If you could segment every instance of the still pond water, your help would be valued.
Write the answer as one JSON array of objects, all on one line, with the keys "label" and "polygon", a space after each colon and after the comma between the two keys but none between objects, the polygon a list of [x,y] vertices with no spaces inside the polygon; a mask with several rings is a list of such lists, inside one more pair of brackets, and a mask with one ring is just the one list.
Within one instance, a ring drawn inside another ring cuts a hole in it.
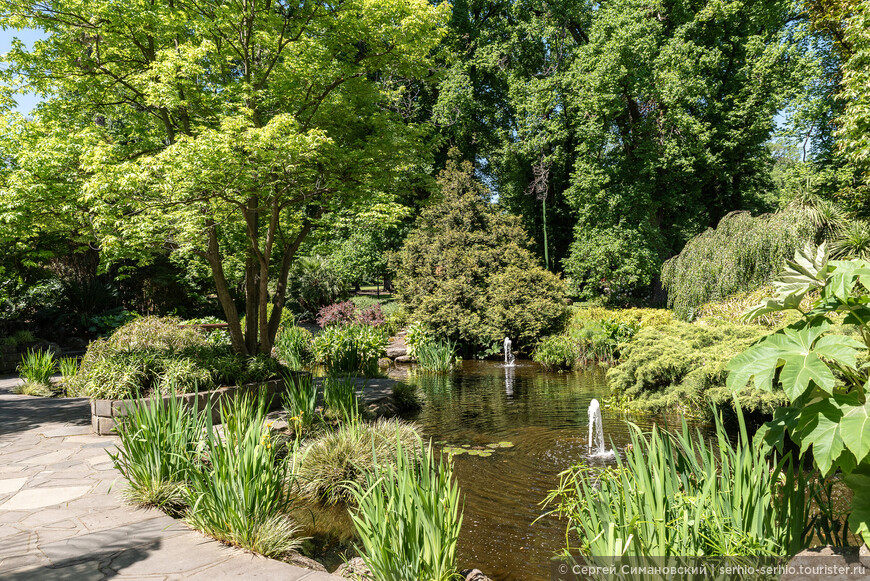
[{"label": "still pond water", "polygon": [[[546,511],[539,504],[558,483],[559,473],[587,456],[587,410],[593,397],[603,402],[609,395],[604,370],[595,368],[573,373],[547,373],[535,362],[517,361],[513,369],[494,362],[464,361],[460,368],[447,375],[410,374],[402,380],[418,386],[425,394],[427,402],[421,411],[410,418],[420,425],[425,437],[444,446],[460,448],[466,451],[455,456],[455,472],[465,497],[465,509],[458,558],[460,568],[478,568],[496,581],[550,581],[549,559],[565,546],[565,523],[549,516],[535,522]],[[606,442],[618,450],[630,441],[626,415],[602,409]],[[631,417],[631,421],[647,429],[662,417]],[[679,418],[667,418],[672,424]]]}]

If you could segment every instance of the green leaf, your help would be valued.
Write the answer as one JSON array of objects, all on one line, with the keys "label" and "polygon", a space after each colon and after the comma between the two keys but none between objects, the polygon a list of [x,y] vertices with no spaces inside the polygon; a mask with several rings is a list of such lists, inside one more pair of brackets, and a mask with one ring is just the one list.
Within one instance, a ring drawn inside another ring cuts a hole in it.
[{"label": "green leaf", "polygon": [[793,433],[797,427],[802,409],[789,407],[777,408],[774,412],[773,419],[765,423],[756,433],[754,437],[754,446],[774,447],[781,453],[783,453],[784,441],[786,433]]},{"label": "green leaf", "polygon": [[842,417],[842,411],[829,398],[805,407],[802,411],[797,430],[800,442],[802,455],[812,445],[814,461],[823,475],[827,475],[836,461],[844,450],[844,445],[839,428],[839,422]]},{"label": "green leaf", "polygon": [[866,346],[861,342],[849,337],[841,335],[828,335],[818,340],[812,348],[818,355],[847,366],[854,369],[857,364],[856,359],[860,350],[866,349]]},{"label": "green leaf", "polygon": [[738,390],[744,388],[751,378],[755,378],[755,387],[767,391],[772,391],[772,381],[780,360],[780,350],[764,341],[751,347],[731,360],[726,368],[729,372],[726,382],[727,387],[732,390]]},{"label": "green leaf", "polygon": [[854,453],[858,462],[862,462],[870,452],[870,402],[863,405],[847,406],[843,407],[843,416],[840,422],[840,434],[847,448]]},{"label": "green leaf", "polygon": [[866,543],[870,543],[870,466],[863,464],[844,478],[844,482],[849,486],[853,494],[849,524],[852,532],[859,536]]}]

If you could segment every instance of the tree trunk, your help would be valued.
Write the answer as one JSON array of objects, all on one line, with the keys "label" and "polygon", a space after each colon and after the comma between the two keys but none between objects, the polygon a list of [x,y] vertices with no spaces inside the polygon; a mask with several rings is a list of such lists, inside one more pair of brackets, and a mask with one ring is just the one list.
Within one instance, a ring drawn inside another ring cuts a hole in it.
[{"label": "tree trunk", "polygon": [[258,199],[252,195],[248,200],[246,212],[246,221],[248,241],[248,248],[246,253],[245,274],[245,343],[248,353],[252,355],[256,354],[258,345],[257,336],[258,327],[259,277],[259,261],[256,255],[255,248],[258,238]]},{"label": "tree trunk", "polygon": [[284,306],[286,299],[286,291],[289,271],[296,253],[301,244],[313,228],[313,223],[310,221],[306,221],[300,232],[292,242],[285,245],[282,258],[282,262],[273,303],[273,307],[268,328],[270,341],[273,343],[279,327]]},{"label": "tree trunk", "polygon": [[223,269],[215,227],[214,220],[210,218],[205,221],[208,239],[208,249],[205,256],[210,265],[217,292],[218,299],[223,309],[229,328],[232,347],[235,352],[244,355],[250,354],[244,341],[237,309],[230,293]]}]

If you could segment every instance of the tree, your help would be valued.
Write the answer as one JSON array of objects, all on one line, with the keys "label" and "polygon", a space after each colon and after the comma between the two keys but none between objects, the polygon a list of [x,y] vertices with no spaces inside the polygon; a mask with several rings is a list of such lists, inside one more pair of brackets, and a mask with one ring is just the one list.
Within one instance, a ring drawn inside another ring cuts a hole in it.
[{"label": "tree", "polygon": [[536,258],[529,250],[530,241],[518,218],[507,214],[489,200],[489,191],[475,178],[472,164],[451,159],[439,176],[440,198],[422,212],[415,229],[410,233],[397,257],[396,287],[399,299],[405,305],[413,319],[426,323],[440,337],[459,342],[467,351],[479,353],[499,351],[504,336],[511,337],[519,348],[529,351],[542,336],[561,331],[566,321],[568,309],[564,299],[564,285],[559,277],[541,268]]},{"label": "tree", "polygon": [[[100,142],[84,151],[82,167],[87,175],[76,192],[96,213],[93,221],[105,258],[141,257],[156,246],[194,254],[207,261],[238,353],[269,352],[281,317],[289,270],[299,246],[327,212],[364,203],[372,192],[392,190],[416,164],[424,143],[425,127],[405,122],[397,105],[407,79],[427,74],[430,53],[440,39],[447,8],[419,0],[352,0],[335,4],[315,0],[292,4],[253,0],[230,3],[177,0],[168,3],[52,0],[42,3],[2,0],[0,14],[9,26],[41,28],[50,35],[27,52],[20,44],[12,49],[4,76],[8,85],[20,77],[48,100],[37,116],[69,126],[70,135],[97,131]],[[241,324],[224,268],[235,247],[244,254],[245,330]],[[269,298],[274,305],[267,319]]]}]

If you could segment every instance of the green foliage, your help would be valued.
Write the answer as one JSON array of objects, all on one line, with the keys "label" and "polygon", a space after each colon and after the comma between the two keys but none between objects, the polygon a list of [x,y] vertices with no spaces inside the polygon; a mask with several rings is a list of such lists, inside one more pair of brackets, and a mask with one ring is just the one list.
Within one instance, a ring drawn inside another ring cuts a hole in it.
[{"label": "green foliage", "polygon": [[116,427],[120,444],[116,453],[110,454],[116,468],[126,478],[128,485],[125,495],[130,501],[142,506],[152,506],[177,513],[184,507],[184,485],[191,471],[201,468],[198,462],[205,424],[203,415],[182,405],[173,393],[167,402],[161,399],[142,400],[128,404],[127,413]]},{"label": "green foliage", "polygon": [[708,444],[699,431],[692,435],[684,420],[681,432],[673,434],[656,427],[648,435],[632,424],[630,446],[616,456],[616,467],[602,469],[580,464],[562,473],[560,487],[550,493],[547,502],[555,506],[555,512],[568,519],[568,531],[577,533],[581,546],[566,548],[588,557],[641,556],[737,556],[772,555],[790,557],[809,545],[811,492],[807,493],[807,482],[800,467],[788,454],[782,460],[770,459],[763,448],[755,446],[747,434],[742,414],[738,414],[740,425],[737,440],[733,443],[720,417],[716,417],[716,439]]},{"label": "green foliage", "polygon": [[283,378],[285,389],[283,393],[283,403],[286,410],[293,419],[294,427],[298,427],[304,430],[311,426],[317,417],[316,411],[317,407],[317,387],[310,373],[295,374],[291,373],[284,373]]},{"label": "green foliage", "polygon": [[383,462],[378,458],[371,472],[367,473],[364,482],[351,484],[350,489],[358,507],[351,515],[362,544],[361,556],[376,579],[383,581],[451,581],[459,578],[456,568],[456,550],[463,517],[462,501],[459,487],[453,477],[452,459],[443,460],[430,447],[421,452],[421,442],[409,448],[396,433],[394,443],[397,447],[394,463]]},{"label": "green foliage", "polygon": [[260,382],[280,377],[281,364],[269,356],[246,357],[232,352],[228,346],[208,342],[203,334],[191,328],[179,328],[177,319],[169,318],[145,317],[126,324],[106,339],[98,339],[91,342],[76,375],[64,380],[68,392],[100,399],[124,399],[149,396],[152,392],[169,393],[184,393],[208,390],[220,385],[238,385],[251,382]]},{"label": "green foliage", "polygon": [[298,527],[286,513],[296,498],[294,475],[295,450],[284,458],[280,458],[274,436],[265,422],[266,402],[262,396],[258,399],[246,396],[235,398],[220,410],[224,434],[218,435],[209,424],[205,452],[209,462],[208,469],[193,470],[188,473],[189,484],[185,489],[185,500],[190,507],[186,519],[191,526],[221,541],[250,550],[268,557],[279,557],[300,544],[297,538]]},{"label": "green foliage", "polygon": [[538,345],[532,355],[533,360],[542,364],[545,369],[552,370],[561,370],[574,368],[580,358],[576,341],[571,337],[567,335],[556,335],[545,337]]},{"label": "green foliage", "polygon": [[527,248],[527,237],[517,218],[505,214],[488,201],[489,192],[475,179],[472,164],[451,161],[439,177],[441,196],[436,203],[425,209],[397,257],[397,276],[395,282],[399,299],[408,310],[412,319],[426,324],[438,338],[453,340],[466,350],[483,351],[509,336],[514,338],[518,350],[531,348],[540,336],[562,331],[567,317],[563,284],[557,276],[542,269]]},{"label": "green foliage", "polygon": [[284,326],[279,331],[276,337],[275,346],[277,356],[290,370],[302,370],[312,359],[312,344],[313,338],[311,332],[304,328],[296,326]]},{"label": "green foliage", "polygon": [[407,347],[407,354],[411,357],[416,357],[418,347],[424,343],[431,341],[433,339],[431,331],[426,324],[419,321],[415,321],[406,327],[404,340]]},{"label": "green foliage", "polygon": [[300,453],[302,461],[298,471],[298,481],[304,494],[329,504],[352,502],[354,497],[348,488],[349,483],[365,484],[367,476],[374,471],[376,465],[384,466],[396,463],[397,451],[397,435],[405,450],[419,450],[420,445],[419,434],[412,425],[397,419],[381,419],[372,423],[360,422],[341,423],[335,430],[323,434],[306,442]]},{"label": "green foliage", "polygon": [[10,389],[13,393],[27,395],[37,397],[53,397],[55,394],[49,386],[43,383],[28,380],[14,386]]},{"label": "green foliage", "polygon": [[[768,299],[746,312],[747,319],[773,312],[799,310],[804,297],[813,290],[820,293],[800,320],[764,338],[734,358],[729,365],[728,386],[734,390],[743,389],[751,379],[757,389],[768,391],[781,388],[788,397],[788,405],[776,410],[774,417],[762,430],[764,441],[782,450],[786,434],[804,452],[812,448],[814,462],[824,476],[840,469],[853,493],[850,528],[866,542],[870,539],[870,434],[867,428],[870,406],[867,402],[867,368],[858,360],[865,361],[870,343],[870,311],[867,307],[870,284],[870,263],[858,259],[846,261],[829,260],[824,244],[817,248],[807,244],[789,263],[781,279],[775,282],[776,296]],[[832,334],[831,318],[834,314],[843,316],[841,329],[845,334]]]},{"label": "green foliage", "polygon": [[367,325],[332,325],[322,330],[313,340],[312,349],[315,361],[326,366],[331,373],[360,373],[364,375],[372,376],[377,373],[377,361],[384,354],[387,343],[387,338],[383,332],[377,328]]},{"label": "green foliage", "polygon": [[17,368],[20,377],[29,382],[43,385],[47,387],[51,387],[51,378],[57,369],[57,364],[53,352],[45,350],[46,351],[29,349],[22,357],[21,362]]},{"label": "green foliage", "polygon": [[[733,357],[769,332],[768,328],[752,325],[738,325],[727,323],[687,323],[675,321],[670,324],[641,329],[632,341],[622,347],[622,361],[608,372],[608,380],[615,402],[629,408],[655,411],[671,409],[690,415],[704,414],[709,401],[725,405],[738,397],[725,387],[726,366]],[[760,390],[746,389],[739,394],[739,402],[743,408],[770,413],[785,401],[785,396],[780,391],[769,393]]]},{"label": "green foliage", "polygon": [[663,309],[609,309],[602,307],[580,307],[575,309],[566,335],[549,336],[540,342],[533,353],[533,359],[549,369],[569,369],[578,364],[594,361],[611,363],[618,361],[621,357],[620,345],[629,342],[642,327],[651,327],[669,324],[672,320],[671,312]]},{"label": "green foliage", "polygon": [[346,422],[353,422],[357,420],[359,416],[359,403],[357,395],[357,390],[356,377],[352,375],[344,376],[337,376],[333,375],[323,379],[322,385],[323,389],[324,403],[327,411],[331,412]]},{"label": "green foliage", "polygon": [[422,371],[441,373],[447,372],[453,369],[457,359],[455,345],[449,341],[438,340],[438,341],[424,342],[417,347],[415,352],[419,367]]},{"label": "green foliage", "polygon": [[657,249],[662,244],[653,232],[621,226],[597,227],[578,223],[568,257],[562,261],[570,294],[580,299],[590,299],[601,296],[616,304],[626,303],[638,290],[649,286],[658,272],[659,259]]},{"label": "green foliage", "polygon": [[59,360],[58,364],[59,370],[64,381],[67,381],[74,377],[77,373],[79,364],[77,359],[73,357],[67,357]]},{"label": "green foliage", "polygon": [[709,229],[688,242],[680,254],[666,262],[662,270],[662,282],[668,293],[668,304],[680,319],[690,320],[697,316],[699,308],[706,303],[723,299],[735,293],[752,291],[771,282],[778,273],[784,260],[793,254],[806,241],[815,239],[818,229],[808,217],[805,210],[790,209],[779,213],[754,217],[744,212],[732,213],[723,218],[715,229]]},{"label": "green foliage", "polygon": [[380,298],[366,295],[351,296],[350,299],[358,309],[362,311],[367,309],[376,304],[380,305],[381,311],[386,319],[393,315],[399,310],[400,306],[396,299],[383,297]]}]

